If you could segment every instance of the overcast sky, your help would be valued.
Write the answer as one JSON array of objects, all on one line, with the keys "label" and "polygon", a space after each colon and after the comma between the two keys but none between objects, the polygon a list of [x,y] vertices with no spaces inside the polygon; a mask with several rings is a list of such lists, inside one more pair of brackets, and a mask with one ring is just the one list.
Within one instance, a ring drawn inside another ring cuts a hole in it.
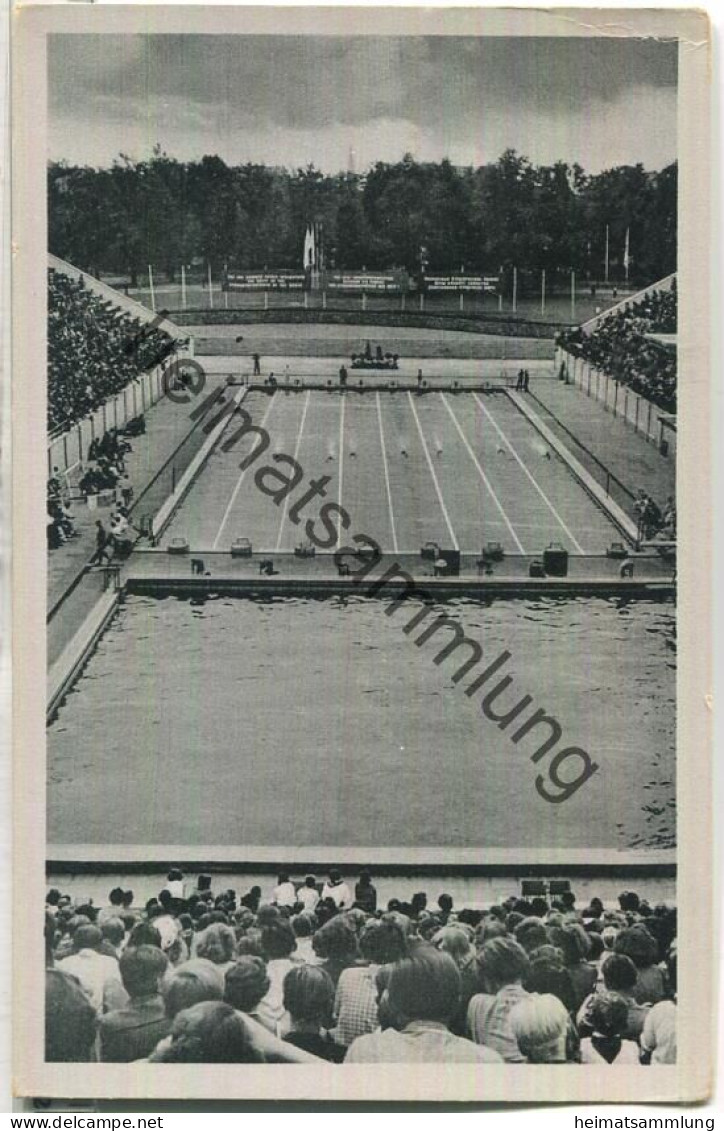
[{"label": "overcast sky", "polygon": [[327,173],[349,168],[351,151],[358,172],[378,160],[397,161],[408,150],[419,160],[449,159],[457,165],[478,165],[496,159],[506,147],[515,148],[536,163],[579,162],[589,173],[623,163],[658,169],[676,159],[676,45],[655,40],[411,37],[55,35],[49,41],[49,158],[90,165],[108,165],[121,151],[137,159],[147,156],[157,141],[172,156],[184,161],[215,153],[231,164],[255,162],[294,167],[312,162]]}]

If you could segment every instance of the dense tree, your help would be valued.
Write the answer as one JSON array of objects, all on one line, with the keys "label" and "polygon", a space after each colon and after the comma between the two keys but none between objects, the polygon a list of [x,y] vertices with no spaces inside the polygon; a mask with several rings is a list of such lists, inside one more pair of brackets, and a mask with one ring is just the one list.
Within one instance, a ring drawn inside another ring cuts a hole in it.
[{"label": "dense tree", "polygon": [[456,168],[447,161],[420,164],[409,153],[396,163],[377,162],[366,174],[325,175],[313,165],[293,171],[252,164],[232,167],[216,156],[205,156],[199,162],[180,163],[156,147],[149,160],[135,163],[122,154],[108,170],[51,163],[48,173],[50,250],[89,271],[128,275],[134,284],[149,264],[172,279],[182,263],[210,264],[217,277],[224,266],[244,270],[300,269],[305,226],[314,219],[324,225],[327,266],[348,270],[405,268],[414,277],[424,261],[429,271],[517,272],[521,289],[546,269],[552,286],[573,268],[583,278],[600,279],[604,274],[605,241],[608,228],[610,278],[623,279],[625,239],[628,230],[631,281],[649,282],[676,269],[677,165],[652,173],[640,165],[616,167],[589,177],[579,165],[536,166],[513,150],[506,150],[497,162],[478,168]]}]

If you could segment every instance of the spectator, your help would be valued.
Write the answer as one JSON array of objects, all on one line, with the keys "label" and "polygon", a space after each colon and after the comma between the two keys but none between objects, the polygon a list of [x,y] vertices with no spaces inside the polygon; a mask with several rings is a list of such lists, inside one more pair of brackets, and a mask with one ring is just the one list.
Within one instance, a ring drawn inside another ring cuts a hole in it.
[{"label": "spectator", "polygon": [[498,1052],[504,1060],[514,1062],[523,1060],[510,1024],[510,1013],[516,1004],[530,995],[523,987],[523,981],[528,977],[530,969],[528,958],[521,945],[511,938],[495,938],[485,943],[478,956],[478,976],[484,991],[472,997],[468,1010],[467,1023],[468,1032],[474,1041]]},{"label": "spectator", "polygon": [[563,962],[563,955],[559,948],[547,944],[530,953],[530,971],[524,982],[524,987],[530,994],[551,994],[559,999],[569,1014],[574,1014],[576,997],[570,975]]},{"label": "spectator", "polygon": [[99,953],[104,954],[114,959],[118,960],[121,954],[125,938],[125,926],[122,919],[118,918],[106,918],[101,926],[102,942],[99,948]]},{"label": "spectator", "polygon": [[178,967],[170,970],[164,979],[161,989],[167,1018],[171,1020],[183,1010],[204,1001],[221,1001],[224,997],[225,982],[219,967],[205,959],[191,959]]},{"label": "spectator", "polygon": [[359,1036],[375,1030],[379,1023],[377,1004],[376,976],[380,966],[396,962],[407,953],[407,938],[398,921],[388,913],[381,920],[371,919],[366,923],[361,933],[359,943],[363,964],[349,967],[341,972],[337,986],[334,1001],[334,1015],[336,1020],[335,1039],[342,1046],[348,1046]]},{"label": "spectator", "polygon": [[605,991],[594,996],[590,1012],[590,1019],[592,1034],[581,1041],[581,1063],[586,1064],[639,1064],[638,1048],[635,1041],[623,1039],[623,1033],[627,1025],[627,1003],[618,995]]},{"label": "spectator", "polygon": [[577,922],[569,922],[560,927],[551,928],[550,935],[552,943],[562,951],[564,965],[568,972],[573,990],[573,1012],[577,1013],[586,997],[592,992],[596,984],[598,973],[596,967],[586,960],[590,950],[589,936],[581,924]]},{"label": "spectator", "polygon": [[157,947],[147,945],[136,948],[127,948],[120,961],[120,970],[124,988],[129,998],[128,1004],[103,1016],[100,1022],[100,1043],[101,1059],[105,1061],[128,1062],[144,1058],[152,1052],[160,1040],[168,1033],[169,1024],[160,990],[160,983],[167,969],[167,959]]},{"label": "spectator", "polygon": [[663,1000],[654,1005],[646,1017],[640,1040],[642,1064],[675,1064],[677,1059],[677,1044],[676,1025],[677,1007],[676,1002],[677,980],[677,964],[676,953],[673,949],[667,960],[667,966],[669,989],[672,996],[671,1000]]},{"label": "spectator", "polygon": [[270,985],[260,1007],[274,1020],[277,1034],[281,1036],[288,1023],[283,1002],[283,986],[285,976],[295,964],[293,957],[297,945],[293,929],[287,920],[278,919],[263,927],[261,935],[261,943],[267,965],[266,970]]},{"label": "spectator", "polygon": [[205,1001],[183,1011],[175,1017],[171,1027],[170,1041],[154,1052],[150,1059],[155,1062],[174,1063],[259,1063],[264,1059],[254,1046],[252,1036],[241,1014],[225,1003],[216,1001]]},{"label": "spectator", "polygon": [[291,924],[296,940],[296,950],[295,955],[298,961],[314,965],[318,964],[318,959],[313,950],[312,940],[316,927],[316,918],[312,912],[301,912],[291,919]]},{"label": "spectator", "polygon": [[643,923],[637,923],[619,932],[615,944],[615,953],[624,954],[632,960],[637,970],[637,980],[633,992],[634,1000],[640,1004],[648,1004],[653,1005],[665,998],[666,990],[664,975],[657,963],[659,958],[657,943]]},{"label": "spectator", "polygon": [[313,937],[312,943],[315,954],[322,960],[322,965],[336,986],[343,970],[354,965],[358,955],[357,939],[354,929],[342,916],[335,916],[317,930]]},{"label": "spectator", "polygon": [[450,1019],[450,1030],[458,1036],[466,1036],[466,1023],[469,1004],[472,998],[479,990],[478,970],[475,951],[469,932],[460,926],[452,925],[441,929],[434,934],[431,941],[438,949],[447,953],[453,958],[461,976],[461,987],[459,1007],[455,1015]]},{"label": "spectator", "polygon": [[[639,1041],[650,1006],[638,1004],[634,995],[637,982],[637,971],[633,962],[624,954],[615,953],[607,955],[602,966],[603,984],[606,992],[617,994],[627,1004],[627,1021],[621,1036],[625,1039]],[[577,1017],[578,1029],[581,1036],[590,1036],[592,1031],[591,1008],[598,994],[594,993],[583,1002]]]},{"label": "spectator", "polygon": [[234,934],[231,928],[222,923],[212,923],[196,938],[196,957],[207,959],[219,968],[222,975],[233,965],[236,954],[236,946]]},{"label": "spectator", "polygon": [[335,906],[339,911],[350,907],[352,902],[349,886],[344,882],[340,873],[336,870],[331,870],[329,874],[329,878],[323,887],[321,894],[321,898],[323,901],[328,899],[332,900]]},{"label": "spectator", "polygon": [[567,1047],[570,1019],[565,1007],[557,996],[544,993],[531,995],[517,1004],[510,1013],[510,1027],[518,1045],[521,1056],[529,1063],[564,1063],[568,1062]]},{"label": "spectator", "polygon": [[235,1008],[258,1021],[266,1029],[272,1033],[276,1033],[278,1021],[278,1012],[270,1007],[265,1000],[270,988],[270,981],[264,959],[257,955],[242,955],[226,973],[225,979],[224,1000]]},{"label": "spectator", "polygon": [[278,882],[274,890],[272,899],[273,903],[280,907],[289,908],[293,908],[297,901],[296,890],[287,873],[281,873],[278,878]]},{"label": "spectator", "polygon": [[114,958],[101,954],[100,949],[103,939],[100,929],[92,925],[81,925],[74,931],[73,944],[74,953],[58,962],[57,968],[76,977],[89,998],[96,1012],[108,1010],[123,1002],[125,996],[122,991],[118,961]]},{"label": "spectator", "polygon": [[493,1051],[450,1033],[448,1024],[458,1005],[460,993],[460,975],[456,964],[449,955],[429,944],[420,943],[405,957],[391,967],[388,984],[383,996],[387,999],[386,1006],[396,1026],[359,1037],[348,1050],[344,1063],[451,1063],[500,1062],[500,1057]]},{"label": "spectator", "polygon": [[48,969],[46,973],[45,992],[45,1059],[49,1062],[87,1062],[95,1059],[94,1050],[97,1025],[97,1012],[78,979],[73,975],[58,969]]},{"label": "spectator", "polygon": [[297,899],[302,905],[305,912],[314,912],[320,900],[320,895],[317,889],[316,878],[312,875],[307,875],[304,883],[297,893]]},{"label": "spectator", "polygon": [[355,886],[355,905],[369,914],[374,914],[377,909],[377,891],[373,884],[370,872],[365,870],[360,873],[359,879]]},{"label": "spectator", "polygon": [[283,1039],[296,1047],[323,1059],[338,1063],[344,1059],[345,1047],[335,1043],[326,1031],[331,1024],[334,995],[334,987],[331,979],[325,971],[318,967],[299,965],[289,970],[285,977],[283,987],[283,1003],[290,1020],[289,1029]]}]

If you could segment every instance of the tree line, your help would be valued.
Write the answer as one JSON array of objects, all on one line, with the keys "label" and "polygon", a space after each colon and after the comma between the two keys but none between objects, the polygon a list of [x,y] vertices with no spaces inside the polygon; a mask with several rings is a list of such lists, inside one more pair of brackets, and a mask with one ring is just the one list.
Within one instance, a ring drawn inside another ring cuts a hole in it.
[{"label": "tree line", "polygon": [[313,166],[291,170],[256,164],[230,166],[215,155],[193,162],[178,162],[156,146],[150,159],[138,162],[121,154],[108,169],[51,163],[48,170],[50,251],[87,271],[128,277],[134,286],[149,264],[173,281],[183,264],[210,265],[216,278],[226,266],[236,270],[301,270],[304,232],[310,220],[323,222],[327,267],[345,270],[404,268],[415,277],[425,266],[429,272],[509,273],[516,266],[522,283],[546,269],[551,280],[574,269],[581,279],[603,279],[607,228],[611,280],[623,280],[626,235],[629,231],[630,281],[646,283],[676,270],[677,164],[650,172],[641,165],[616,167],[590,176],[577,164],[536,165],[509,149],[496,162],[476,168],[457,168],[448,161],[421,164],[407,154],[397,163],[378,162],[365,174],[326,175]]}]

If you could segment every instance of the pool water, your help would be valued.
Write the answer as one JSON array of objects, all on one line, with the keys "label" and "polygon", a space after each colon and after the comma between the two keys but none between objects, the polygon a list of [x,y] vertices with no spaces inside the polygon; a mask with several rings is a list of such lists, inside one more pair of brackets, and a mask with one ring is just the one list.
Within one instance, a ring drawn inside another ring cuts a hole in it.
[{"label": "pool water", "polygon": [[437,665],[432,660],[448,638],[442,631],[420,648],[401,630],[413,611],[402,608],[390,617],[380,599],[191,599],[130,597],[120,610],[48,731],[48,841],[52,844],[255,846],[387,846],[393,848],[599,849],[672,848],[675,844],[675,614],[673,602],[586,598],[499,600],[454,599],[434,610],[454,619],[481,644],[485,664],[505,650],[511,655],[500,674],[512,677],[495,705],[499,712],[528,693],[535,707],[556,718],[564,734],[557,747],[582,747],[599,769],[562,803],[552,804],[536,790],[536,778],[546,779],[555,750],[533,763],[537,743],[512,743],[513,724],[504,732],[481,712],[481,699],[494,683],[468,698],[462,691],[476,673],[455,684],[451,677],[465,653]]}]

